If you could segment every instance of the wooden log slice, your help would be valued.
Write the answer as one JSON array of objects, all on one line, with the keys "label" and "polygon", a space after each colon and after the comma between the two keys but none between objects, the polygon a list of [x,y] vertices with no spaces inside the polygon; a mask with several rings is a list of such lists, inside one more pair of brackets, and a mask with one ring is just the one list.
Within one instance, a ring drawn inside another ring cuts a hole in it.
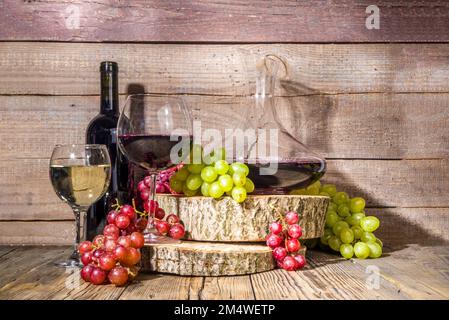
[{"label": "wooden log slice", "polygon": [[[157,244],[145,245],[141,250],[142,255],[141,264],[143,272],[155,272],[168,273],[187,276],[214,276],[237,275],[249,274],[272,270],[276,265],[270,249],[266,245],[262,244],[214,243],[204,242],[184,241],[178,244]],[[302,247],[299,253],[305,255],[306,248]]]},{"label": "wooden log slice", "polygon": [[291,195],[251,195],[241,204],[237,203],[230,197],[224,197],[218,200],[208,197],[189,197],[166,195],[158,195],[157,199],[161,207],[168,213],[178,214],[186,229],[186,238],[190,240],[205,241],[236,242],[256,242],[265,241],[270,223],[278,219],[278,212],[285,213],[295,209],[300,215],[300,224],[303,229],[302,239],[320,238],[324,230],[325,215],[329,201],[329,197],[321,196]]}]

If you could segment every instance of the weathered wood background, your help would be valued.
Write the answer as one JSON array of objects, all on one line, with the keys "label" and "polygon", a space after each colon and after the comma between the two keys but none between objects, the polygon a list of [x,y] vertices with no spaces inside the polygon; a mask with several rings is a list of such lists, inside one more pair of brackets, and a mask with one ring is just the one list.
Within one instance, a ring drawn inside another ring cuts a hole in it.
[{"label": "weathered wood background", "polygon": [[352,194],[364,196],[368,200],[369,212],[382,217],[381,237],[397,244],[429,244],[449,240],[449,9],[449,1],[376,1],[380,11],[380,29],[366,29],[367,7],[371,1],[205,1],[23,1],[3,0],[0,6],[0,244],[69,244],[72,240],[72,212],[54,194],[48,178],[48,161],[55,143],[82,143],[88,121],[99,111],[98,64],[109,58],[119,63],[121,99],[136,86],[148,93],[183,94],[192,107],[196,118],[208,117],[211,125],[221,125],[223,116],[232,117],[232,121],[242,120],[240,109],[248,106],[247,95],[253,92],[254,78],[250,61],[267,53],[275,53],[287,62],[290,81],[278,84],[277,101],[284,124],[307,144],[328,158],[329,170],[324,178]]}]

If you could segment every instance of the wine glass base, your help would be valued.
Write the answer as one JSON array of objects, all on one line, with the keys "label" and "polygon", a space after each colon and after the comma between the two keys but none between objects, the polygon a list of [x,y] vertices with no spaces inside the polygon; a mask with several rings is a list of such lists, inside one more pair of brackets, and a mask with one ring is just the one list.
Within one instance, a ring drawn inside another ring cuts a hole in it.
[{"label": "wine glass base", "polygon": [[181,241],[165,236],[149,231],[151,232],[145,233],[144,234],[145,244],[174,244],[181,243]]},{"label": "wine glass base", "polygon": [[78,267],[82,267],[82,263],[80,261],[69,259],[70,260],[58,261],[53,264],[58,267],[65,268],[71,268]]}]

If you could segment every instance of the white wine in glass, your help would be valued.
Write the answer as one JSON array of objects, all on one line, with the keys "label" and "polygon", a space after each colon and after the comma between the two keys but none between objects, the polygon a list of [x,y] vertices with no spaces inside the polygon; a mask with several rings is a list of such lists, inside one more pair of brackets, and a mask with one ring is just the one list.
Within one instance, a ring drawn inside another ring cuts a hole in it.
[{"label": "white wine in glass", "polygon": [[76,230],[75,247],[73,253],[67,261],[58,262],[57,265],[62,266],[79,266],[80,262],[77,248],[81,240],[85,237],[84,230],[86,214],[89,207],[103,196],[107,190],[109,185],[111,172],[111,165],[109,155],[106,146],[102,145],[58,145],[54,148],[50,163],[50,178],[54,189],[59,198],[70,205],[75,215],[76,225]]}]

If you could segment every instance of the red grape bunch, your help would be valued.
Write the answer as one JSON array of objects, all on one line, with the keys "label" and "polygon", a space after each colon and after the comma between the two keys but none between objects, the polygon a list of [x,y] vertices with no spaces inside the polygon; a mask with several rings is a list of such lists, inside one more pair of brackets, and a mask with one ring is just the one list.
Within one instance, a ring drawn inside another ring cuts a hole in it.
[{"label": "red grape bunch", "polygon": [[146,212],[154,212],[154,225],[156,229],[161,235],[165,235],[177,240],[183,238],[185,234],[185,229],[180,219],[177,215],[173,214],[169,214],[166,218],[166,220],[163,220],[165,216],[165,212],[159,205],[157,201],[150,200],[144,203],[144,207]]},{"label": "red grape bunch", "polygon": [[136,209],[130,205],[116,206],[117,209],[109,212],[107,218],[108,224],[104,227],[102,235],[97,235],[92,241],[85,241],[80,244],[78,250],[81,257],[81,261],[84,266],[81,272],[81,277],[87,282],[97,285],[103,284],[109,282],[117,286],[123,286],[137,275],[138,265],[141,259],[140,248],[144,247],[144,237],[142,232],[146,225],[144,218],[138,218]]},{"label": "red grape bunch", "polygon": [[[178,164],[178,165],[165,170],[159,173],[156,180],[156,193],[179,194],[174,190],[172,188],[169,182],[171,177],[179,170],[183,167],[183,164]],[[147,176],[137,184],[137,188],[141,199],[144,203],[150,199],[151,192],[150,194],[151,182],[151,176]]]},{"label": "red grape bunch", "polygon": [[306,263],[306,260],[304,256],[297,253],[300,249],[301,245],[298,239],[302,236],[302,228],[297,224],[299,220],[299,215],[295,212],[292,211],[287,213],[281,222],[277,221],[271,223],[269,227],[270,233],[266,239],[267,246],[269,246],[272,250],[273,256],[276,261],[278,266],[288,271],[294,271],[304,267]]}]

